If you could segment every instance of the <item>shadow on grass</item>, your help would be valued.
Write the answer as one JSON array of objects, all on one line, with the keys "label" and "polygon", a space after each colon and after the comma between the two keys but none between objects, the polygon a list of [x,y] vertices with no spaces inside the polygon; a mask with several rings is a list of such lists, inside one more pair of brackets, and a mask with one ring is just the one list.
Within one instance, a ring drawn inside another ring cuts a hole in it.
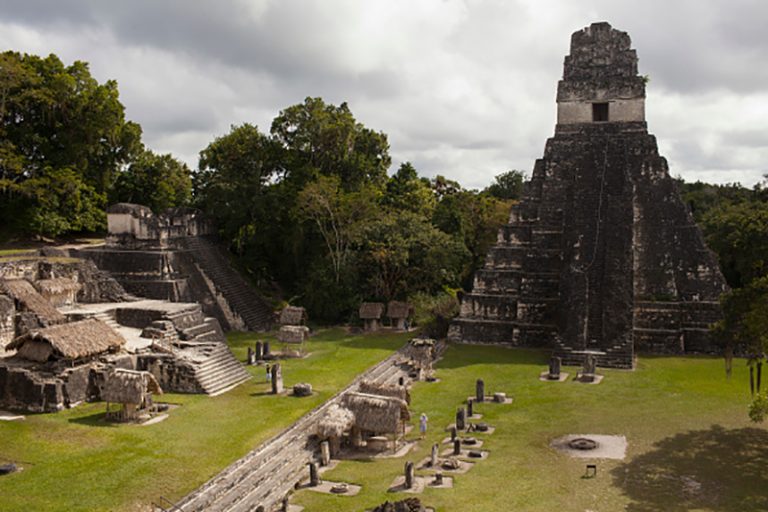
[{"label": "shadow on grass", "polygon": [[68,422],[73,423],[89,426],[100,427],[105,427],[114,428],[118,426],[118,423],[110,422],[106,420],[106,412],[99,412],[86,416],[78,417],[69,419]]},{"label": "shadow on grass", "polygon": [[638,456],[611,471],[614,482],[633,502],[626,510],[632,512],[649,512],[662,510],[670,512],[680,512],[695,509],[729,512],[752,510],[768,510],[768,431],[756,428],[727,429],[716,425],[707,430],[688,431],[662,440],[654,445],[654,450]]},{"label": "shadow on grass", "polygon": [[441,361],[437,364],[437,368],[451,369],[480,364],[518,364],[541,365],[543,370],[547,367],[551,350],[544,349],[514,348],[507,348],[502,346],[450,344],[448,350]]}]

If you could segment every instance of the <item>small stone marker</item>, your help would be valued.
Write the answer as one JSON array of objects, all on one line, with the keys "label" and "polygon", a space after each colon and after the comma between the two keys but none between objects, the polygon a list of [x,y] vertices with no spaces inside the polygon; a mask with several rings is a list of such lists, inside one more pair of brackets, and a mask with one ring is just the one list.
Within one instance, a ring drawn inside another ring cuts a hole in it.
[{"label": "small stone marker", "polygon": [[582,381],[587,382],[594,382],[595,378],[596,366],[596,358],[591,354],[586,354],[583,365],[582,374]]},{"label": "small stone marker", "polygon": [[450,431],[451,435],[451,442],[455,441],[457,437],[457,430],[455,426],[452,426]]},{"label": "small stone marker", "polygon": [[405,488],[409,489],[413,488],[415,474],[414,476],[414,466],[413,462],[409,461],[405,465]]},{"label": "small stone marker", "polygon": [[457,456],[461,454],[461,443],[459,439],[458,438],[454,440],[453,445],[453,455]]},{"label": "small stone marker", "polygon": [[596,472],[597,468],[596,464],[587,464],[586,467],[585,477],[589,478],[594,477],[596,476]]},{"label": "small stone marker", "polygon": [[438,455],[439,445],[436,443],[432,446],[430,462],[430,467],[434,468],[437,467],[438,463]]},{"label": "small stone marker", "polygon": [[283,383],[282,374],[281,370],[280,363],[276,363],[271,367],[271,372],[272,394],[279,394],[283,392]]},{"label": "small stone marker", "polygon": [[261,341],[257,341],[255,345],[255,357],[257,361],[259,361],[263,359],[263,353],[264,355],[263,347],[264,349],[263,344]]},{"label": "small stone marker", "polygon": [[507,398],[506,393],[499,392],[495,392],[497,393],[494,393],[494,402],[498,403],[502,403],[506,402]]},{"label": "small stone marker", "polygon": [[253,365],[255,361],[255,355],[253,349],[249,346],[247,349],[247,364],[249,365]]},{"label": "small stone marker", "polygon": [[270,346],[270,342],[268,341],[264,341],[263,344],[263,352],[262,357],[265,359],[271,358]]},{"label": "small stone marker", "polygon": [[474,399],[469,399],[467,403],[467,417],[471,417],[470,418],[474,415],[473,408]]},{"label": "small stone marker", "polygon": [[320,482],[319,473],[317,463],[313,462],[309,462],[310,482],[309,486],[314,487],[319,486]]},{"label": "small stone marker", "polygon": [[477,402],[481,403],[484,402],[485,393],[485,389],[484,382],[482,379],[477,379],[476,384],[476,398]]},{"label": "small stone marker", "polygon": [[456,419],[456,430],[464,430],[466,427],[466,411],[464,407],[457,408]]},{"label": "small stone marker", "polygon": [[434,485],[443,485],[443,476],[442,472],[439,472],[439,471],[435,473],[434,478]]},{"label": "small stone marker", "polygon": [[554,356],[550,358],[549,365],[549,371],[547,377],[550,380],[559,380],[561,372],[561,365],[562,361],[560,357]]},{"label": "small stone marker", "polygon": [[329,465],[331,460],[330,451],[330,446],[329,441],[325,440],[320,443],[321,453],[321,465],[325,467]]}]

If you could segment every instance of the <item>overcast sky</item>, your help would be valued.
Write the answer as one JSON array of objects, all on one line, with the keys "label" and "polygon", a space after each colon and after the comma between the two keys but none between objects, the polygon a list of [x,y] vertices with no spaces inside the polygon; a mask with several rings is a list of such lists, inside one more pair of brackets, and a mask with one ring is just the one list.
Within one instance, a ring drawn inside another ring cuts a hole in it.
[{"label": "overcast sky", "polygon": [[669,160],[671,173],[693,181],[756,183],[768,170],[768,4],[765,0],[519,0],[306,0],[129,1],[81,0],[0,0],[0,48],[38,54],[56,53],[67,65],[75,60],[89,61],[92,74],[100,81],[116,78],[128,118],[142,124],[145,143],[155,151],[172,153],[196,169],[198,152],[233,124],[256,123],[265,133],[280,110],[313,95],[335,104],[346,101],[359,122],[389,135],[394,171],[401,161],[411,161],[423,175],[443,174],[470,188],[484,188],[498,173],[515,168],[529,173],[554,130],[556,88],[572,33],[598,20],[628,32],[640,59],[640,73],[650,77],[646,107],[649,131],[657,136],[661,152]]}]

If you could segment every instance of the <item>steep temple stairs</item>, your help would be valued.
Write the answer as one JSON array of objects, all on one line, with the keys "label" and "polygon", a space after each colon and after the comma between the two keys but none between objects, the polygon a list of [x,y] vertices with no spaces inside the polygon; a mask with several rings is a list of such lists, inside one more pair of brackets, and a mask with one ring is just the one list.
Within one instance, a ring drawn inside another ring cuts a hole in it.
[{"label": "steep temple stairs", "polygon": [[448,337],[455,341],[549,347],[568,364],[580,364],[587,353],[595,355],[599,366],[633,368],[635,351],[670,353],[714,351],[707,327],[720,316],[719,295],[727,289],[715,256],[706,246],[702,235],[680,196],[663,157],[659,155],[655,137],[648,133],[644,115],[645,79],[638,74],[636,52],[630,48],[629,35],[600,22],[574,34],[558,90],[558,121],[554,136],[547,141],[543,158],[537,161],[520,203],[513,207],[508,224],[501,229],[482,269],[475,274],[473,290],[463,297],[460,315],[452,326]]},{"label": "steep temple stairs", "polygon": [[[214,478],[167,510],[181,512],[244,512],[256,510],[261,506],[265,512],[278,511],[283,500],[307,474],[307,463],[319,460],[319,447],[312,437],[318,423],[330,407],[340,401],[343,394],[356,390],[363,379],[377,383],[397,384],[401,377],[406,383],[410,381],[409,373],[412,369],[404,353],[398,352],[358,376],[350,385],[322,405],[314,409],[284,431],[255,449],[231,465]],[[438,355],[446,348],[444,343],[436,347]]]},{"label": "steep temple stairs", "polygon": [[213,285],[216,291],[222,295],[231,309],[242,321],[247,329],[256,331],[268,329],[273,319],[273,311],[239,272],[232,267],[228,258],[224,251],[216,241],[204,236],[185,238],[184,244],[199,268]]}]

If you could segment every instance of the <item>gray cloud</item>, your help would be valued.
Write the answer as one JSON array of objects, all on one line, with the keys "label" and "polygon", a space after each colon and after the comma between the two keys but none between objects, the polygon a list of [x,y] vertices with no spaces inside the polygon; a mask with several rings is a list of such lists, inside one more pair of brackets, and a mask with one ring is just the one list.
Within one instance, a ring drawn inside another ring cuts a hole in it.
[{"label": "gray cloud", "polygon": [[128,116],[142,124],[148,145],[159,151],[172,152],[195,167],[198,151],[234,124],[251,121],[266,131],[277,111],[313,95],[335,104],[346,100],[361,123],[389,134],[394,163],[410,160],[425,175],[443,174],[473,188],[486,186],[497,173],[513,168],[529,171],[554,128],[556,86],[572,32],[594,21],[605,20],[630,33],[639,56],[641,73],[651,76],[648,101],[649,129],[656,134],[674,173],[685,177],[754,183],[764,171],[768,145],[760,134],[768,132],[768,91],[768,38],[763,37],[768,5],[761,0],[733,0],[726,6],[717,0],[650,0],[630,6],[611,0],[476,0],[361,2],[354,0],[231,0],[212,2],[197,0],[144,0],[129,2],[30,0],[20,2],[0,0],[0,47],[35,53],[55,52],[66,61],[85,59],[98,79],[117,78]]}]

